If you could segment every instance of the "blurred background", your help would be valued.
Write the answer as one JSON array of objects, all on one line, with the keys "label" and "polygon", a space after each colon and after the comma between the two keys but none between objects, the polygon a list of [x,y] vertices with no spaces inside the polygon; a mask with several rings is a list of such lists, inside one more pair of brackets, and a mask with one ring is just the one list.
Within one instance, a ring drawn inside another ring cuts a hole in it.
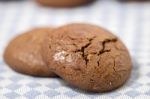
[{"label": "blurred background", "polygon": [[[34,98],[41,99],[37,97],[45,98],[44,97],[50,98],[48,97],[58,98],[62,97],[67,98],[83,98],[88,99],[95,98],[100,99],[98,98],[112,99],[110,98],[120,99],[124,98],[124,99],[128,98],[129,99],[133,98],[140,99],[150,99],[150,1],[148,0],[94,0],[90,3],[82,6],[68,7],[59,7],[43,6],[37,3],[36,0],[0,0],[0,99],[14,97],[20,99],[21,97]],[[17,35],[37,27],[55,27],[70,23],[88,23],[97,25],[105,28],[120,37],[128,48],[131,54],[134,65],[132,75],[129,81],[125,86],[118,90],[110,93],[104,94],[92,94],[84,93],[77,91],[71,89],[58,82],[57,79],[51,79],[33,78],[18,74],[9,69],[3,61],[2,57],[4,48],[10,40],[12,38]],[[9,87],[14,86],[16,87]]]}]

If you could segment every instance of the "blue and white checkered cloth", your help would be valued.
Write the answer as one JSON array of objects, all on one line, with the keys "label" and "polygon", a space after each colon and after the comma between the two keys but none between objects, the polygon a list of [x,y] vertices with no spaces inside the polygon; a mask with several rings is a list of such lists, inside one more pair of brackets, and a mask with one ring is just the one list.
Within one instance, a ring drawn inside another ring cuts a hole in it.
[{"label": "blue and white checkered cloth", "polygon": [[[94,3],[90,5],[74,8],[66,9],[68,8],[59,9],[49,8],[45,8],[37,5],[34,1],[30,0],[21,0],[19,1],[10,1],[8,2],[0,1],[0,99],[71,99],[117,99],[150,99],[150,2],[131,3],[127,2],[122,2],[118,0],[98,0]],[[15,72],[8,67],[3,61],[2,57],[3,51],[9,40],[18,34],[26,31],[31,29],[35,27],[50,26],[59,26],[68,23],[72,23],[74,22],[83,22],[95,24],[103,27],[111,31],[120,37],[124,42],[128,48],[131,54],[134,66],[132,74],[129,80],[125,85],[118,89],[111,92],[105,93],[90,93],[84,92],[76,88],[71,88],[62,80],[58,78],[37,78],[24,75]]]}]

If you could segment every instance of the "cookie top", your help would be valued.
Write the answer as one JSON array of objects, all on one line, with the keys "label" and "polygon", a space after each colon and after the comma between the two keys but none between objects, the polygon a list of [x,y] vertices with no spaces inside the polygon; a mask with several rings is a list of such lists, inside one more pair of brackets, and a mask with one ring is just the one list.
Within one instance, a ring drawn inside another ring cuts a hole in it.
[{"label": "cookie top", "polygon": [[108,31],[102,28],[93,25],[83,24],[71,24],[59,28],[54,31],[53,30],[53,34],[50,34],[45,41],[45,44],[43,48],[46,51],[43,54],[47,62],[50,69],[71,84],[82,89],[90,91],[100,92],[109,91],[117,88],[123,84],[128,78],[130,74],[132,66],[131,60],[128,51],[124,45],[120,40],[120,39]]},{"label": "cookie top", "polygon": [[52,29],[48,28],[38,28],[40,29],[35,29],[31,31],[25,33],[18,36],[11,41],[6,48],[4,54],[4,59],[7,64],[13,69],[16,71],[21,73],[30,75],[35,76],[54,76],[55,74],[51,72],[48,68],[46,64],[43,60],[40,51],[41,53],[41,44],[45,38],[45,37],[48,33],[52,31]]},{"label": "cookie top", "polygon": [[69,7],[81,5],[88,3],[94,0],[37,0],[38,3],[45,6],[59,7]]}]

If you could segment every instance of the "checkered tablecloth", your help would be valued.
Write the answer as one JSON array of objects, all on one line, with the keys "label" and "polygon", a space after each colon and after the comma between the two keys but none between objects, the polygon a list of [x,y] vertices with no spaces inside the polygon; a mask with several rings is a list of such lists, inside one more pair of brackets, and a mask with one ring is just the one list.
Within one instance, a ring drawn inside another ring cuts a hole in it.
[{"label": "checkered tablecloth", "polygon": [[[21,0],[15,1],[11,0],[7,2],[5,0],[0,2],[0,99],[71,99],[69,98],[76,99],[133,99],[131,98],[138,99],[150,99],[150,2],[131,3],[127,2],[122,2],[118,0],[98,0],[90,5],[79,7],[67,9],[67,8],[62,9],[56,8],[58,9],[52,8],[45,8],[37,5],[34,1],[30,0]],[[124,42],[128,48],[131,54],[134,66],[131,77],[125,85],[118,89],[111,92],[105,93],[90,93],[82,91],[76,88],[72,88],[68,86],[69,85],[59,78],[39,78],[23,75],[15,72],[8,67],[3,61],[2,57],[3,51],[9,40],[18,34],[29,30],[36,27],[51,26],[59,26],[68,23],[72,23],[75,22],[83,22],[95,24],[103,27],[111,31],[120,37]]]}]

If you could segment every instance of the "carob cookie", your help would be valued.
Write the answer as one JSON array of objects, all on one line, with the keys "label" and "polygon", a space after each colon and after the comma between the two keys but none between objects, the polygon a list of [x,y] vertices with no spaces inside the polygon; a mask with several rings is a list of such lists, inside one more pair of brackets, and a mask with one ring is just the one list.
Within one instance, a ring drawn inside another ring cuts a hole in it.
[{"label": "carob cookie", "polygon": [[91,2],[93,0],[36,0],[39,4],[47,6],[60,7],[69,7],[81,5]]},{"label": "carob cookie", "polygon": [[124,84],[129,77],[131,72],[132,66],[131,60],[128,51],[122,42],[116,36],[104,29],[93,25],[83,24],[71,24],[59,28],[54,31],[53,30],[53,34],[50,34],[45,41],[43,48],[44,49],[43,53],[45,60],[48,64],[49,68],[54,72],[67,81],[71,84],[75,86],[88,91],[101,92],[109,91],[115,89]]},{"label": "carob cookie", "polygon": [[4,53],[4,59],[7,64],[13,69],[18,72],[25,74],[31,75],[34,76],[55,76],[55,74],[50,71],[46,64],[43,60],[40,51],[41,53],[41,44],[43,41],[45,37],[48,33],[52,31],[52,29],[48,28],[38,28],[40,29],[35,29],[26,33],[22,34],[18,36],[9,43]]}]

